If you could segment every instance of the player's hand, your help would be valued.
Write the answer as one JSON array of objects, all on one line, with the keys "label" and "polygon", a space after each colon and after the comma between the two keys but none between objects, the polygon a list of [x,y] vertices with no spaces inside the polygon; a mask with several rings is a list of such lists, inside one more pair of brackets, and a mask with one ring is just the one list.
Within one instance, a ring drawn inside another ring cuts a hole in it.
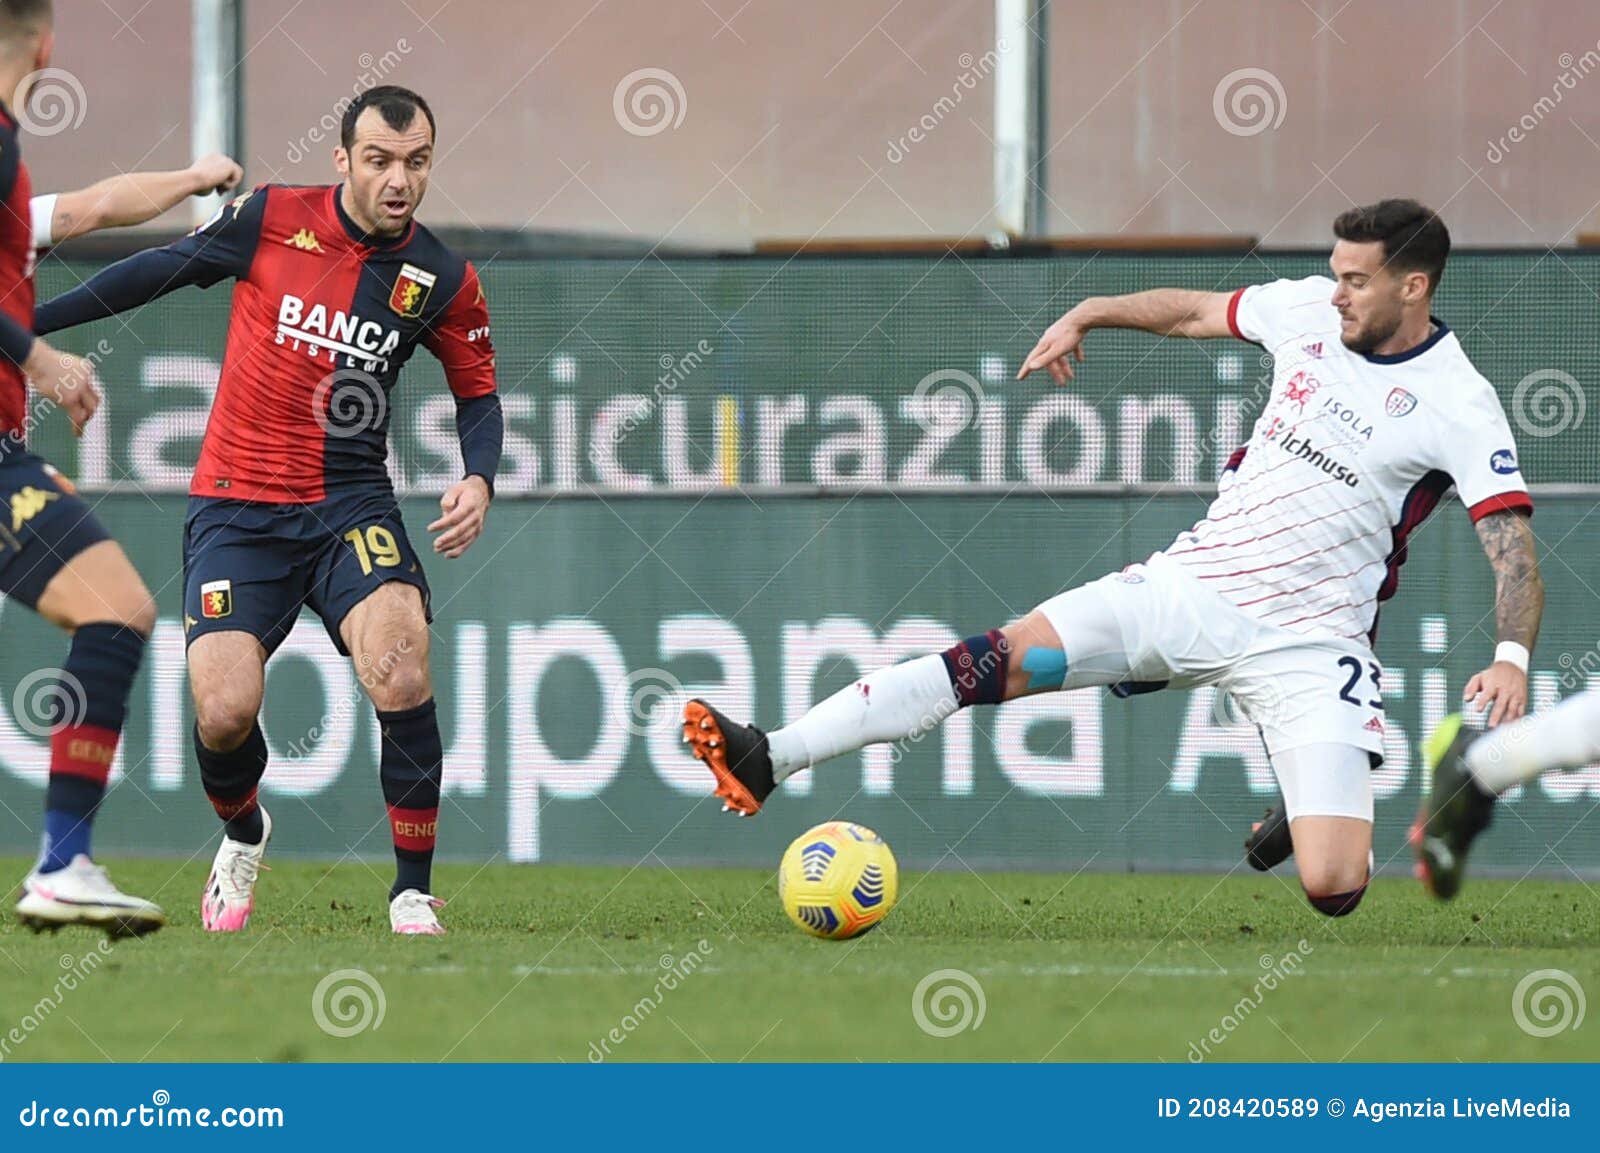
[{"label": "player's hand", "polygon": [[72,424],[75,436],[81,436],[88,421],[93,417],[101,402],[94,365],[88,360],[53,348],[41,339],[36,339],[27,361],[23,366],[24,371],[39,394],[65,411]]},{"label": "player's hand", "polygon": [[471,475],[451,486],[443,495],[440,502],[442,515],[428,526],[428,531],[439,533],[434,542],[434,551],[452,559],[460,556],[481,535],[491,498],[486,481],[481,476]]},{"label": "player's hand", "polygon": [[214,152],[197,160],[188,168],[196,184],[196,195],[205,195],[213,193],[230,191],[239,185],[243,178],[243,168],[229,156]]},{"label": "player's hand", "polygon": [[1081,345],[1088,329],[1078,320],[1073,311],[1069,311],[1049,327],[1023,362],[1016,379],[1021,380],[1040,368],[1047,369],[1057,384],[1064,384],[1073,378],[1072,358],[1082,364],[1084,357]]},{"label": "player's hand", "polygon": [[1494,705],[1488,720],[1488,727],[1493,727],[1519,719],[1525,714],[1527,701],[1527,674],[1516,665],[1507,661],[1499,661],[1472,677],[1465,688],[1463,700],[1474,708],[1481,709]]}]

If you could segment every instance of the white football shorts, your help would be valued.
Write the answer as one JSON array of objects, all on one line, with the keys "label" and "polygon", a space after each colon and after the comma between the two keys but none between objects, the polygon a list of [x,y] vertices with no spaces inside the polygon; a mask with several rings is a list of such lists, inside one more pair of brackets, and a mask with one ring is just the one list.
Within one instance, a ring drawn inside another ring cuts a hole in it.
[{"label": "white football shorts", "polygon": [[1125,695],[1158,689],[1212,686],[1228,694],[1244,717],[1259,728],[1293,816],[1336,815],[1372,819],[1372,794],[1366,773],[1339,773],[1339,781],[1285,781],[1287,752],[1316,745],[1354,746],[1373,756],[1367,763],[1369,770],[1384,753],[1384,718],[1380,688],[1382,668],[1368,645],[1335,637],[1311,637],[1259,621],[1207,587],[1176,562],[1157,552],[1150,560],[1058,595],[1038,606],[1063,643],[1067,668],[1065,689],[1105,685]]}]

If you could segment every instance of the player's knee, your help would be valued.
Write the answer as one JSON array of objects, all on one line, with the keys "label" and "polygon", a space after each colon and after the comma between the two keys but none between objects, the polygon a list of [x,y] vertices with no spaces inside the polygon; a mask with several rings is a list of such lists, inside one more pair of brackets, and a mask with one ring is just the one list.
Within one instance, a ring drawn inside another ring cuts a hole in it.
[{"label": "player's knee", "polygon": [[1309,903],[1320,912],[1331,917],[1346,916],[1358,906],[1364,894],[1369,876],[1369,859],[1367,855],[1340,854],[1317,860],[1303,860],[1300,864],[1301,882]]},{"label": "player's knee", "polygon": [[432,697],[431,681],[425,660],[406,659],[396,663],[391,667],[375,670],[373,675],[367,678],[369,694],[376,708],[383,711],[394,711],[412,709],[424,703]]},{"label": "player's knee", "polygon": [[255,724],[260,702],[250,702],[223,692],[197,694],[195,703],[197,724],[202,742],[207,748],[217,752],[226,752],[239,747],[249,736]]},{"label": "player's knee", "polygon": [[1366,882],[1364,881],[1351,890],[1328,893],[1314,893],[1308,888],[1306,892],[1308,902],[1318,911],[1329,917],[1343,917],[1353,912],[1360,903],[1366,890]]},{"label": "player's knee", "polygon": [[123,618],[119,623],[147,638],[153,633],[157,620],[157,610],[153,600],[141,584],[138,593],[126,611],[119,615]]}]

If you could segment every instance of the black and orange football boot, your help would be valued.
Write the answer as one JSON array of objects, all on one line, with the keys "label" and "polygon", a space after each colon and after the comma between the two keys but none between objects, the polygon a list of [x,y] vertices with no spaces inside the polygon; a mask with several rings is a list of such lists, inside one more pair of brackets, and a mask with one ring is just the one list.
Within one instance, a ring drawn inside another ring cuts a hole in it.
[{"label": "black and orange football boot", "polygon": [[694,756],[710,768],[716,779],[715,795],[723,799],[725,812],[730,811],[746,816],[755,814],[776,786],[765,733],[755,726],[734,723],[704,701],[692,698],[685,706],[683,716],[684,741],[690,745]]}]

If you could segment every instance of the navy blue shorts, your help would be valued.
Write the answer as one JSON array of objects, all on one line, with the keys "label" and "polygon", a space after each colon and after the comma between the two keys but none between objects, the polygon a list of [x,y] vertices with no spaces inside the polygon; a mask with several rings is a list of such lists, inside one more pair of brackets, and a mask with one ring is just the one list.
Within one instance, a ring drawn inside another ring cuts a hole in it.
[{"label": "navy blue shorts", "polygon": [[78,497],[70,483],[45,461],[20,447],[14,440],[0,436],[0,593],[33,609],[50,580],[81,551],[110,538],[87,504]]},{"label": "navy blue shorts", "polygon": [[276,504],[191,496],[184,532],[185,626],[187,644],[208,633],[235,630],[254,634],[270,655],[285,641],[303,605],[318,614],[339,653],[349,655],[340,633],[340,625],[352,608],[385,582],[398,581],[420,589],[427,618],[431,623],[430,592],[419,557],[408,538],[393,492],[369,489],[353,491],[310,504]]}]

